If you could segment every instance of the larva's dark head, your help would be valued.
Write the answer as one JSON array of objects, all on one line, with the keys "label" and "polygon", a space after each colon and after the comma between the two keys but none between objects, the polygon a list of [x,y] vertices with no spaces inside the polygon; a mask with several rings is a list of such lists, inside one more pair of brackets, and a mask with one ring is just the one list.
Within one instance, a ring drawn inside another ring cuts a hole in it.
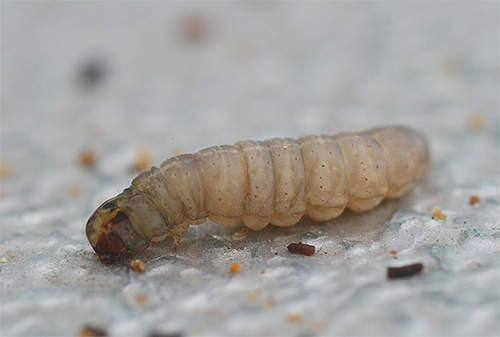
[{"label": "larva's dark head", "polygon": [[113,263],[129,255],[140,250],[135,243],[137,240],[137,234],[135,234],[128,217],[117,204],[119,196],[103,203],[92,215],[89,219],[86,226],[86,235],[95,252],[103,263]]}]

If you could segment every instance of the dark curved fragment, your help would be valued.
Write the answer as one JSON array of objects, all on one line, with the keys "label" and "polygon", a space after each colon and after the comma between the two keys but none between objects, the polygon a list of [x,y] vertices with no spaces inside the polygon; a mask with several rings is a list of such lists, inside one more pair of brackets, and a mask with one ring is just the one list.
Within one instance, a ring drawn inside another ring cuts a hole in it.
[{"label": "dark curved fragment", "polygon": [[401,267],[388,267],[387,270],[387,278],[392,279],[397,278],[401,278],[410,277],[418,274],[422,272],[423,268],[423,264],[421,263],[416,263],[414,264],[413,264]]}]

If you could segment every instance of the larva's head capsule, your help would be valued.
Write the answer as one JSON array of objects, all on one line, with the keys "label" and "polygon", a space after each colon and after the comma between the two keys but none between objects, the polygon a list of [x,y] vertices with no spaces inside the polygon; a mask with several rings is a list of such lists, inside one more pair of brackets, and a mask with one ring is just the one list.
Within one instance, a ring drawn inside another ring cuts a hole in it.
[{"label": "larva's head capsule", "polygon": [[116,261],[133,253],[143,250],[147,245],[146,241],[138,236],[133,229],[128,216],[125,213],[118,205],[120,196],[118,196],[103,203],[92,215],[89,219],[86,226],[86,235],[95,252],[103,263],[111,263]]}]

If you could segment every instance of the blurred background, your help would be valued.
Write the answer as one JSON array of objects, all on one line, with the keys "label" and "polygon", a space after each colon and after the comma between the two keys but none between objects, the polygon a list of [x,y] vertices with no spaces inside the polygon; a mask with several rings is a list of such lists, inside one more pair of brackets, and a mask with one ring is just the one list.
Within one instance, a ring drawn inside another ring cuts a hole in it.
[{"label": "blurred background", "polygon": [[[207,146],[232,143],[241,139],[261,139],[271,137],[298,137],[305,134],[331,134],[341,131],[358,131],[372,126],[399,123],[415,127],[429,134],[456,132],[465,128],[471,115],[476,115],[491,130],[498,130],[498,4],[461,2],[457,4],[427,2],[389,3],[354,2],[292,3],[266,2],[153,2],[131,2],[115,3],[99,2],[7,2],[2,5],[2,48],[1,157],[16,178],[14,183],[3,181],[3,194],[10,195],[41,186],[40,190],[22,197],[33,197],[36,204],[67,199],[64,175],[79,169],[74,165],[80,153],[92,150],[99,156],[97,173],[119,177],[138,151],[147,150],[155,164],[179,152],[193,152]],[[97,188],[91,184],[81,184],[84,194]]]},{"label": "blurred background", "polygon": [[[158,303],[149,308],[159,314],[153,318],[143,308],[129,307],[126,296],[109,288],[99,292],[104,283],[124,285],[122,275],[111,277],[109,270],[97,265],[83,232],[87,217],[104,200],[119,193],[137,173],[174,155],[243,140],[356,131],[387,124],[404,124],[421,131],[429,140],[433,160],[430,175],[417,192],[402,201],[405,209],[428,214],[436,203],[474,224],[478,211],[456,201],[478,192],[483,198],[485,231],[488,241],[498,237],[499,186],[499,56],[499,2],[364,2],[82,2],[1,2],[1,82],[0,189],[1,245],[0,254],[7,262],[1,264],[2,294],[2,335],[74,335],[76,327],[64,323],[65,310],[60,309],[57,324],[49,325],[44,311],[62,307],[47,300],[52,296],[68,300],[62,308],[87,297],[88,292],[119,303],[116,315],[102,313],[112,304],[88,301],[86,309],[73,308],[81,325],[90,317],[115,333],[148,334],[146,326],[159,326],[163,310],[174,311],[179,307]],[[329,324],[337,309],[316,302],[302,289],[282,302],[285,306],[306,300],[327,312],[322,323],[299,328],[287,320],[283,326],[241,310],[198,321],[196,329],[180,323],[164,329],[192,334],[351,334],[445,334],[470,333],[494,334],[499,325],[490,319],[498,314],[498,289],[483,296],[493,298],[493,302],[466,301],[459,316],[419,319],[419,309],[408,309],[409,318],[379,317],[387,328],[376,324],[347,329],[359,307],[353,306],[350,318]],[[489,273],[498,272],[498,265],[485,262],[500,256],[492,240],[474,251],[479,264],[490,266]],[[186,323],[198,314],[196,298],[187,299],[188,293],[207,294],[210,290],[190,283],[177,300],[195,304],[183,313]],[[479,316],[465,328],[456,317],[466,318],[472,307]],[[210,282],[225,279],[219,271],[203,271]],[[387,305],[383,298],[366,299],[377,308]],[[244,319],[260,321],[262,329],[250,329]],[[180,260],[177,268],[194,268],[192,261]],[[47,297],[33,306],[34,292]],[[409,251],[410,256],[420,257],[419,244]],[[354,292],[366,290],[363,283],[350,286]],[[339,254],[337,261],[347,262],[352,256]],[[490,273],[487,284],[494,284],[499,278]],[[127,274],[133,288],[140,283]],[[237,315],[240,326],[228,323]],[[324,274],[319,266],[310,275]],[[266,258],[255,269],[265,268]],[[152,288],[164,286],[151,280]],[[436,235],[451,235],[438,229]],[[163,270],[165,280],[173,276]]]}]

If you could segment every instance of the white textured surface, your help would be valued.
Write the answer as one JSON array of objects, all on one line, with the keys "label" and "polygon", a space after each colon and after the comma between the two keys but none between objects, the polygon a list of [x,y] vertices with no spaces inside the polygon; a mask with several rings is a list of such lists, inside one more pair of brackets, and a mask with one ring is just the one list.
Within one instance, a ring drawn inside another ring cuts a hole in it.
[{"label": "white textured surface", "polygon": [[[364,2],[278,3],[83,2],[1,2],[1,157],[2,163],[0,256],[8,260],[0,265],[0,335],[75,335],[85,324],[104,329],[111,335],[147,336],[156,333],[202,335],[498,335],[500,310],[499,7],[497,2],[434,2],[386,3]],[[140,147],[148,148],[156,164],[179,151],[193,152],[206,146],[277,136],[297,137],[309,133],[327,134],[393,123],[406,124],[422,131],[429,138],[433,159],[430,173],[408,196],[361,215],[348,214],[321,225],[306,219],[289,229],[269,228],[236,242],[232,236],[242,225],[229,229],[209,223],[189,231],[175,255],[167,242],[142,254],[148,271],[140,276],[127,267],[107,267],[95,259],[83,231],[88,216],[106,198],[115,195],[131,182],[130,168]],[[386,280],[386,266],[420,262],[426,266],[422,275],[404,280]],[[103,79],[87,87],[78,82],[79,69],[93,60],[104,67]],[[184,23],[198,16],[206,34],[192,44],[182,39]],[[316,245],[317,252],[312,258],[288,254],[286,245],[300,241]],[[85,149],[95,149],[101,157],[93,171],[77,165],[79,154]],[[468,123],[469,116],[485,117],[486,125],[475,132]],[[433,206],[440,205],[447,220],[431,220]],[[241,271],[233,276],[228,269],[233,261],[241,262]],[[467,203],[472,193],[482,197],[475,208]],[[147,295],[144,302],[136,300],[138,295]]]}]

